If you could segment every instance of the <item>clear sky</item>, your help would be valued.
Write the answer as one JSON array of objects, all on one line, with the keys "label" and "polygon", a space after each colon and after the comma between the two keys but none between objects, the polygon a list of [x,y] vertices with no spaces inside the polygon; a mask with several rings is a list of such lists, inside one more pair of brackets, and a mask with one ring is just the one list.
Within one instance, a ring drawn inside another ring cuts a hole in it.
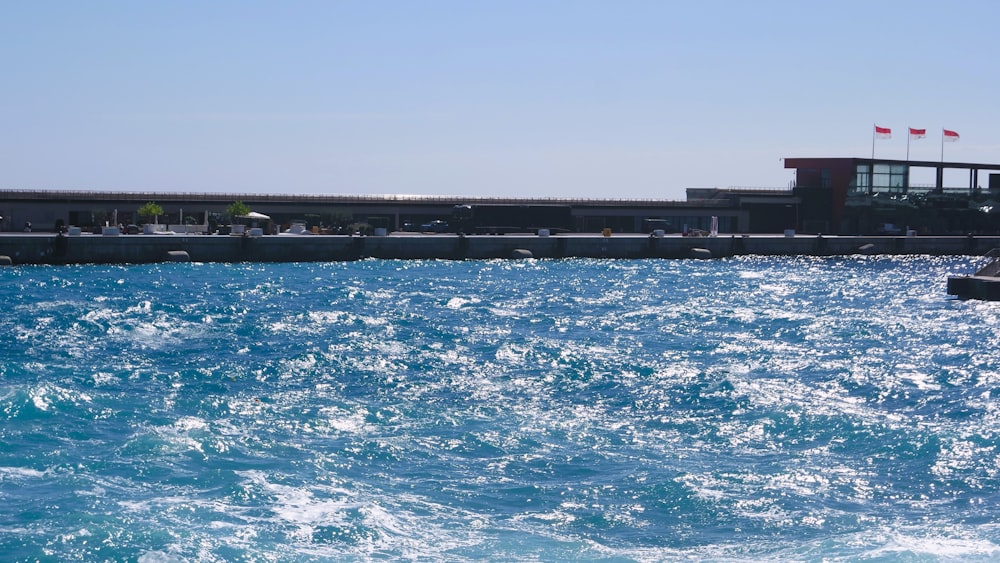
[{"label": "clear sky", "polygon": [[928,129],[928,137],[910,144],[911,159],[940,160],[942,127],[960,132],[961,141],[944,146],[946,161],[1000,163],[1000,64],[1000,1],[615,0],[332,0],[310,1],[196,0],[0,0],[0,189],[270,193],[395,194],[684,199],[688,187],[787,187],[793,176],[782,157],[871,157],[873,124],[893,128],[893,139],[876,141],[876,157],[905,158],[908,126]]}]

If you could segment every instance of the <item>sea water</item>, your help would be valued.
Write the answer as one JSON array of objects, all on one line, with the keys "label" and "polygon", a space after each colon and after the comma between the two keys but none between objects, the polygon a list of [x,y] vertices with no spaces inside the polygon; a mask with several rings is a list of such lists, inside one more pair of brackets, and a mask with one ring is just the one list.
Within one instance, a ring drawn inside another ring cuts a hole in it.
[{"label": "sea water", "polygon": [[947,275],[972,271],[977,259],[916,257],[742,258],[707,261],[672,260],[366,261],[342,263],[20,267],[0,268],[0,344],[0,553],[3,560],[99,561],[540,560],[996,560],[1000,554],[1000,303],[952,300],[944,292]]}]

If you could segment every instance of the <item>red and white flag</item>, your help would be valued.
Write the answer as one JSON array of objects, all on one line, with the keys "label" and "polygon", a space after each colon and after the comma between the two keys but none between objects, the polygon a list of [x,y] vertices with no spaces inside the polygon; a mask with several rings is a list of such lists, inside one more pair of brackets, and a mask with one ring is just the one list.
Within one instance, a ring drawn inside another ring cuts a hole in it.
[{"label": "red and white flag", "polygon": [[910,139],[914,140],[924,138],[926,137],[926,129],[917,129],[910,127],[909,132]]},{"label": "red and white flag", "polygon": [[943,131],[943,141],[953,142],[958,141],[960,137],[958,133],[954,131],[945,129]]},{"label": "red and white flag", "polygon": [[875,138],[882,139],[891,139],[891,128],[882,127],[875,125],[874,132]]}]

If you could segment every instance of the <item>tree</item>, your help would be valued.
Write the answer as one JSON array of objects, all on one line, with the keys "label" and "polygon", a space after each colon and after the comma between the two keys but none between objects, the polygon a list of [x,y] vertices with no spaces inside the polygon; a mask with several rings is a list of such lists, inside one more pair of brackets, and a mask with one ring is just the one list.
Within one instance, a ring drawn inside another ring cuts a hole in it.
[{"label": "tree", "polygon": [[148,202],[139,207],[137,213],[140,217],[148,219],[148,218],[152,217],[156,223],[158,216],[159,215],[164,213],[163,207],[153,202]]},{"label": "tree", "polygon": [[245,216],[251,211],[250,207],[238,199],[227,207],[227,213],[232,220],[238,217]]}]

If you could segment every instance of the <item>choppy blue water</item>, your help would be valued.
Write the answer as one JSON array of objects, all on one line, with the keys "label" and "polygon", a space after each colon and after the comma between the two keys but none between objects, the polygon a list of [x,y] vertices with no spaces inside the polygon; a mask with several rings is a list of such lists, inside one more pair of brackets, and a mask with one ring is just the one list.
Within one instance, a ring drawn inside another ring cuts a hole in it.
[{"label": "choppy blue water", "polygon": [[2,361],[0,377],[0,552],[5,560],[274,561],[397,559],[442,560],[807,560],[830,559],[983,560],[1000,558],[1000,303],[952,300],[945,295],[946,275],[971,271],[974,258],[862,257],[825,259],[742,258],[710,261],[372,261],[306,264],[171,264],[140,266],[18,267],[0,269]]}]

